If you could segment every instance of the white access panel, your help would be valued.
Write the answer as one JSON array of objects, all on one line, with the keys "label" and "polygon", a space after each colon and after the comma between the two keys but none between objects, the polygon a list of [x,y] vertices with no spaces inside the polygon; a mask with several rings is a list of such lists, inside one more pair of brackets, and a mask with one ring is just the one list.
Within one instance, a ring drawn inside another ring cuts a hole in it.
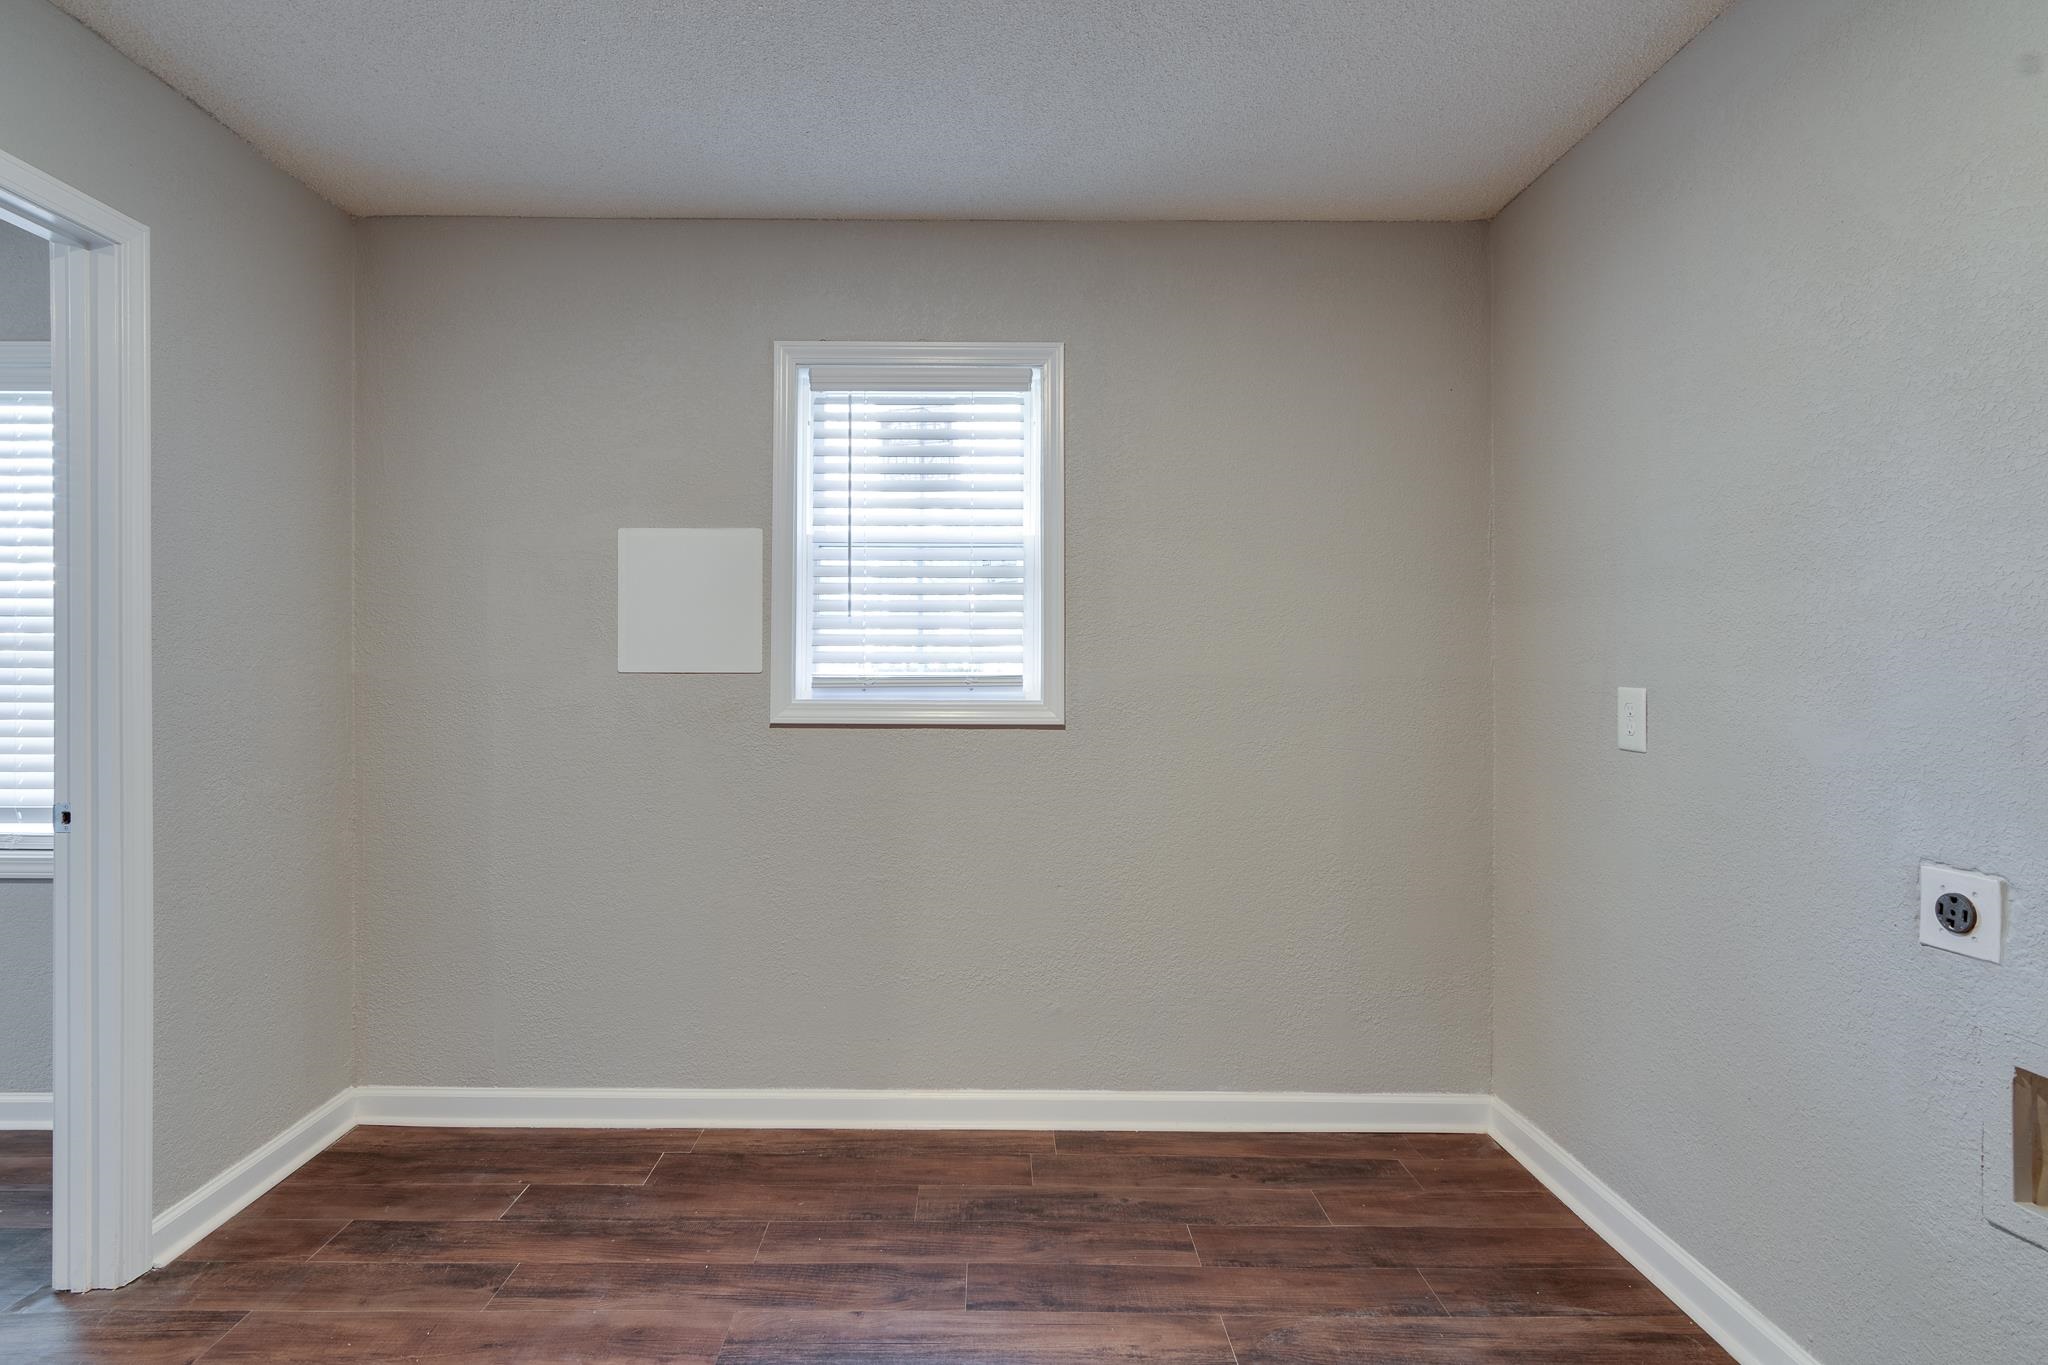
[{"label": "white access panel", "polygon": [[762,531],[758,529],[619,529],[618,533],[618,672],[757,673],[763,669]]}]

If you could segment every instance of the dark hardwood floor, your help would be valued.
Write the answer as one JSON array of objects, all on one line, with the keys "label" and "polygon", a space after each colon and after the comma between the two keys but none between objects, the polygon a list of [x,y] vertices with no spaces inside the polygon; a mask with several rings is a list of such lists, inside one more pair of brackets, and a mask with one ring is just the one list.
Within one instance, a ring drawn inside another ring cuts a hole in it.
[{"label": "dark hardwood floor", "polygon": [[62,1296],[48,1291],[48,1134],[0,1134],[0,1361],[67,1362],[620,1362],[926,1362],[1170,1362],[1174,1365],[1699,1364],[1730,1359],[1488,1138],[1450,1135],[357,1129],[170,1266],[118,1291]]}]

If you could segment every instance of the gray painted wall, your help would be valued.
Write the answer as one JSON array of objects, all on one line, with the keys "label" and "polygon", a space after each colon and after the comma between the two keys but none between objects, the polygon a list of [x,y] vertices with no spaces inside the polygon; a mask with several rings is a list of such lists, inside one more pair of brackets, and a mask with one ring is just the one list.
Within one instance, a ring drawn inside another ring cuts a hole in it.
[{"label": "gray painted wall", "polygon": [[[2048,1253],[1995,1230],[1980,1216],[1980,1137],[2015,1060],[2008,1037],[2048,1025],[2048,648],[2040,597],[2048,578],[2048,108],[2048,12],[2035,0],[1749,0],[1724,16],[1509,209],[1494,227],[1497,613],[1497,1088],[1828,1363],[2033,1365],[2048,1340]],[[2002,968],[1916,945],[1916,865],[1924,858],[1989,869],[2011,879],[2015,918]],[[1614,749],[1614,687],[1649,687],[1649,753]]]},{"label": "gray painted wall", "polygon": [[154,577],[156,824],[156,1205],[167,1206],[284,1128],[351,1080],[349,694],[352,243],[348,219],[276,170],[206,115],[41,0],[0,0],[0,135],[6,150],[151,226],[153,259]]},{"label": "gray painted wall", "polygon": [[[0,881],[0,1092],[41,1092],[50,1090],[52,1002],[51,978],[52,944],[50,886],[47,881]],[[44,240],[0,222],[0,341],[41,340],[49,336],[49,246]]]},{"label": "gray painted wall", "polygon": [[0,881],[0,1092],[48,1092],[51,1088],[53,1000],[51,973],[53,946],[49,881]]},{"label": "gray painted wall", "polygon": [[7,223],[0,221],[0,341],[46,340],[50,337],[49,243]]},{"label": "gray painted wall", "polygon": [[[1483,236],[1478,226],[861,224],[376,220],[363,225],[358,481],[363,1050],[370,1082],[487,1085],[1484,1089],[1488,1062],[1486,459]],[[821,338],[1056,339],[1067,343],[1069,719],[1065,732],[770,729],[765,676],[619,676],[614,659],[614,529],[621,526],[767,526],[770,516],[770,342]]]}]

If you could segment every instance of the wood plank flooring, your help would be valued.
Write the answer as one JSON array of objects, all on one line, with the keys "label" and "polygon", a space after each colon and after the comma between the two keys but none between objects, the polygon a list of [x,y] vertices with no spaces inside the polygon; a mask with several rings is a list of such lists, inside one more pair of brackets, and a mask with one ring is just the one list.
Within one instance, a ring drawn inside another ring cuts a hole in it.
[{"label": "wood plank flooring", "polygon": [[1701,1365],[1729,1358],[1489,1139],[1471,1135],[437,1129],[357,1128],[172,1265],[118,1291],[62,1296],[48,1291],[48,1134],[0,1134],[0,1360],[133,1363],[390,1361],[712,1365],[1162,1362],[1168,1365]]}]

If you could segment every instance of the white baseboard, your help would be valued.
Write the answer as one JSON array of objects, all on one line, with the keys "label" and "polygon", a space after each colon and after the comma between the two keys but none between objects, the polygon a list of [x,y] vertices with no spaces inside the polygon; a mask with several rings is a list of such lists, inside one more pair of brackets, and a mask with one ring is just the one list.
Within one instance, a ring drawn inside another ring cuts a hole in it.
[{"label": "white baseboard", "polygon": [[1503,1100],[1493,1100],[1492,1134],[1501,1144],[1623,1256],[1701,1326],[1742,1365],[1820,1365],[1816,1358],[1692,1255],[1687,1252],[1536,1125]]},{"label": "white baseboard", "polygon": [[357,1089],[357,1122],[378,1124],[567,1127],[995,1128],[1016,1129],[1486,1132],[1491,1098],[1480,1094],[1350,1094],[1295,1092],[1152,1092],[957,1090],[840,1090],[546,1089],[368,1086]]},{"label": "white baseboard", "polygon": [[345,1089],[153,1220],[152,1247],[155,1265],[165,1265],[217,1228],[356,1125],[355,1090]]},{"label": "white baseboard", "polygon": [[52,1094],[45,1092],[0,1092],[0,1130],[46,1130],[52,1128],[54,1111]]}]

